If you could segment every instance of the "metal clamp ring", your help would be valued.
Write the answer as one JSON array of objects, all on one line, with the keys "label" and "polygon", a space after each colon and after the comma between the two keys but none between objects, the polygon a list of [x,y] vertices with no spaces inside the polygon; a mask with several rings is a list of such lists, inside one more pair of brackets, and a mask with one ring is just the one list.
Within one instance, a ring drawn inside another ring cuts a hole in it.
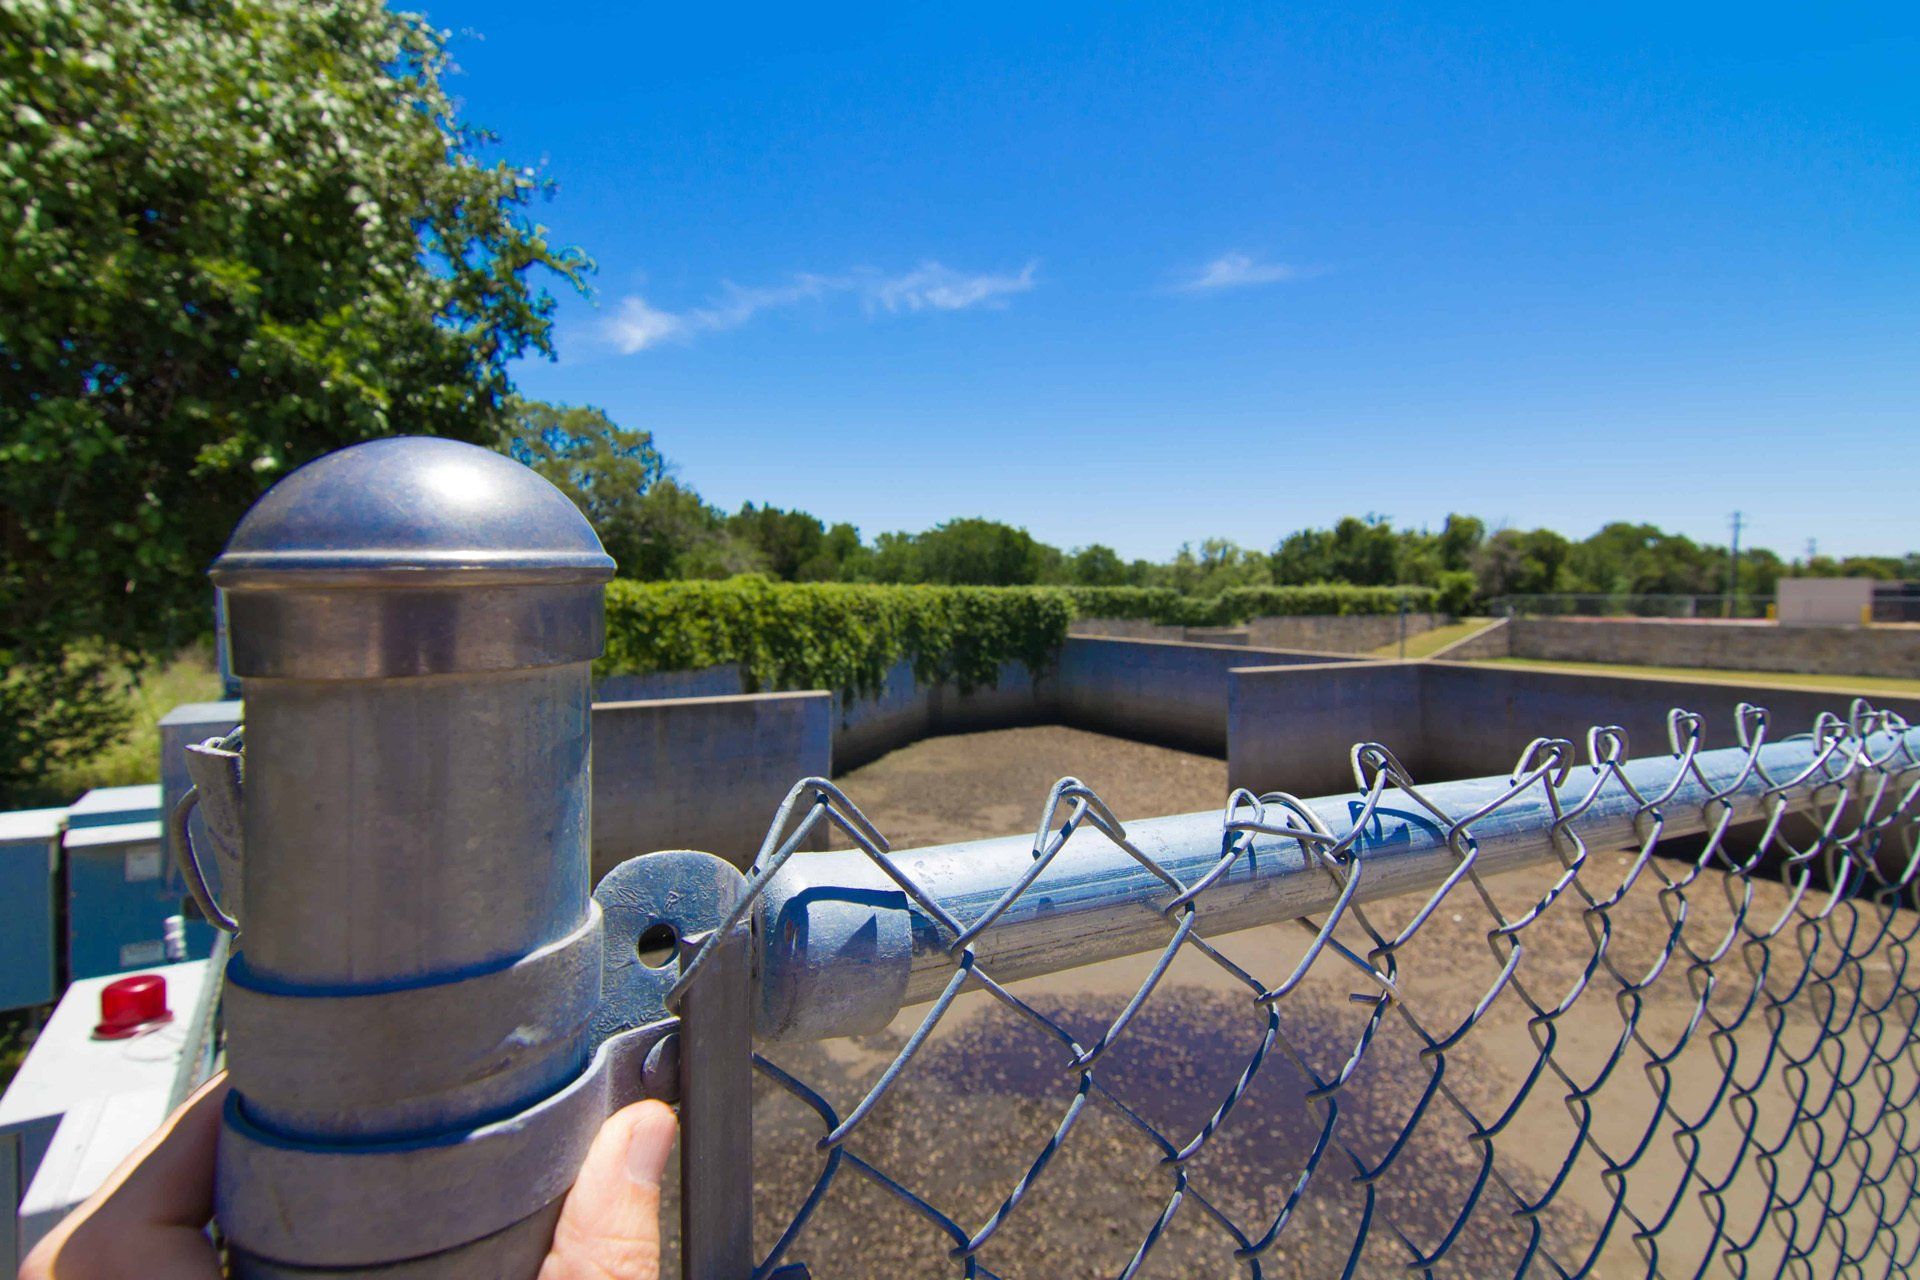
[{"label": "metal clamp ring", "polygon": [[[543,1071],[571,1076],[588,1054],[586,1026],[600,1002],[602,964],[602,910],[590,900],[585,920],[572,933],[501,968],[408,987],[370,990],[282,988],[252,973],[242,952],[229,966],[225,1002],[230,1074],[243,1096],[266,1095],[313,1110],[377,1107],[394,1101]],[[329,1046],[323,1055],[312,1051],[315,1044]]]}]

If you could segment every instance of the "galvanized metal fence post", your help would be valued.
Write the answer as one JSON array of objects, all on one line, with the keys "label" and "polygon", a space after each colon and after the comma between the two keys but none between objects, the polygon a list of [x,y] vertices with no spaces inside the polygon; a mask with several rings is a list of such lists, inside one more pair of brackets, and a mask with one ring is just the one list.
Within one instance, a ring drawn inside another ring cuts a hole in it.
[{"label": "galvanized metal fence post", "polygon": [[390,439],[349,448],[302,468],[277,485],[246,515],[212,573],[229,602],[233,665],[244,684],[247,726],[239,949],[229,968],[227,1021],[232,1090],[220,1146],[216,1211],[241,1277],[390,1275],[525,1278],[536,1274],[562,1197],[607,1101],[586,1086],[602,967],[602,916],[589,897],[590,668],[603,643],[602,585],[614,567],[572,502],[527,467],[483,449],[443,440]]}]

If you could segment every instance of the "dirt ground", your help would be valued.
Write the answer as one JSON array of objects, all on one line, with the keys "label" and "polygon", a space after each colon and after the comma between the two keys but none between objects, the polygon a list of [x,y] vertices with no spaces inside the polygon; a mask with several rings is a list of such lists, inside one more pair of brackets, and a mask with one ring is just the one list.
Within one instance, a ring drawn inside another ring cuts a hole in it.
[{"label": "dirt ground", "polygon": [[1049,788],[1063,776],[1076,776],[1102,797],[1122,819],[1192,812],[1221,806],[1226,796],[1226,761],[1061,726],[1039,726],[925,739],[837,777],[836,782],[898,849],[1033,831]]},{"label": "dirt ground", "polygon": [[[1736,918],[1773,920],[1790,904],[1784,885],[1731,883],[1708,871],[1681,895],[1657,891],[1687,864],[1593,850],[1579,884],[1603,897],[1634,872],[1633,886],[1599,922],[1555,868],[1534,868],[1476,887],[1462,881],[1396,956],[1400,1005],[1381,1011],[1379,982],[1329,948],[1298,987],[1269,1008],[1216,961],[1187,946],[1094,1074],[1107,1094],[1080,1103],[1062,1041],[980,990],[962,995],[844,1149],[976,1233],[1048,1152],[1030,1191],[977,1256],[986,1274],[1053,1279],[1122,1275],[1146,1239],[1156,1241],[1138,1275],[1316,1277],[1420,1274],[1420,1256],[1441,1276],[1696,1274],[1704,1254],[1738,1243],[1735,1262],[1707,1265],[1704,1274],[1775,1274],[1784,1252],[1807,1255],[1789,1274],[1834,1275],[1840,1252],[1867,1254],[1862,1274],[1889,1272],[1884,1241],[1867,1246],[1874,1220],[1902,1216],[1913,1158],[1857,1137],[1919,1086],[1905,946],[1882,945],[1861,964],[1836,963],[1831,940],[1820,941],[1811,979],[1777,1017],[1765,1014],[1804,974],[1816,934],[1791,930],[1767,952],[1735,942],[1711,965],[1688,966],[1687,951],[1713,957]],[[838,779],[897,849],[1031,829],[1048,786],[1070,772],[1104,796],[1122,819],[1216,808],[1225,797],[1225,763],[1060,727],[933,738]],[[814,1277],[958,1276],[958,1238],[841,1159],[814,1214],[783,1259],[808,1262]],[[756,1089],[756,1252],[765,1257],[828,1168],[819,1117],[769,1078]],[[910,1039],[927,1010],[920,1006],[874,1037],[768,1049],[768,1056],[846,1116]],[[1013,993],[1087,1045],[1115,1018],[1153,967],[1148,955],[1014,984]],[[1208,940],[1266,985],[1277,984],[1305,953],[1312,932],[1291,923]],[[1511,921],[1537,908],[1505,983],[1505,951],[1489,937],[1496,907]],[[1424,903],[1398,898],[1366,908],[1378,932],[1393,937]],[[1857,951],[1887,917],[1843,902],[1835,911]],[[1441,1039],[1486,1001],[1473,1033],[1435,1056],[1403,1012]],[[1796,1206],[1780,1226],[1760,1219],[1767,1187]],[[1633,1239],[1636,1220],[1662,1225],[1653,1262]],[[1359,956],[1373,945],[1351,922],[1334,937]],[[1235,1249],[1277,1235],[1253,1272]],[[1189,1160],[1168,1157],[1211,1124],[1218,1126]],[[1309,1072],[1344,1085],[1310,1098]],[[1650,972],[1659,975],[1628,999],[1618,993]]]}]

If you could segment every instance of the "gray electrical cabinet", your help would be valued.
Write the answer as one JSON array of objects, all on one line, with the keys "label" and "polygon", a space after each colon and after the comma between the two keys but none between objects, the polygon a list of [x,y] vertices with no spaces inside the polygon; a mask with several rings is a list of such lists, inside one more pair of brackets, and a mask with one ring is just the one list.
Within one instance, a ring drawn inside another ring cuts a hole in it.
[{"label": "gray electrical cabinet", "polygon": [[68,809],[67,827],[71,829],[121,825],[142,822],[155,822],[161,819],[162,788],[158,783],[101,788],[88,791]]},{"label": "gray electrical cabinet", "polygon": [[68,810],[61,808],[0,813],[0,916],[6,924],[0,930],[0,1012],[51,1004],[58,993],[58,947],[55,934],[61,839]]}]

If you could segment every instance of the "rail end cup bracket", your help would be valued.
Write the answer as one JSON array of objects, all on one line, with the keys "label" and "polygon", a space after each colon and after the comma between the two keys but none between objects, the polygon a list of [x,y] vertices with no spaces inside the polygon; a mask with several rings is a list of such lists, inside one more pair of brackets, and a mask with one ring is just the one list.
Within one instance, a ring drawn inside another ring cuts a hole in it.
[{"label": "rail end cup bracket", "polygon": [[602,914],[589,896],[591,663],[604,646],[603,586],[614,567],[573,502],[530,469],[491,451],[442,439],[394,438],[354,446],[306,465],[277,484],[244,517],[211,574],[227,598],[234,669],[243,682],[247,726],[242,883],[246,934],[230,966],[229,1097],[218,1155],[215,1209],[239,1276],[533,1277],[585,1147],[616,1098],[613,1044],[594,1035],[607,948]]},{"label": "rail end cup bracket", "polygon": [[768,1041],[807,1041],[879,1033],[904,1005],[912,964],[915,926],[934,928],[924,915],[916,916],[905,892],[864,854],[850,853],[796,855],[785,863],[767,882],[758,907],[756,1033]]},{"label": "rail end cup bracket", "polygon": [[[627,1061],[637,1052],[651,1055],[657,1042],[672,1037],[678,1015],[666,1002],[681,974],[682,942],[696,943],[722,925],[740,899],[746,883],[738,870],[722,858],[696,850],[662,851],[627,860],[608,872],[593,892],[604,918],[607,936],[600,1003],[592,1022],[592,1039],[607,1054]],[[629,1075],[630,1101],[646,1096],[676,1101],[677,1083],[656,1055],[644,1081]],[[749,920],[736,922],[734,943],[745,946],[749,933]]]}]

